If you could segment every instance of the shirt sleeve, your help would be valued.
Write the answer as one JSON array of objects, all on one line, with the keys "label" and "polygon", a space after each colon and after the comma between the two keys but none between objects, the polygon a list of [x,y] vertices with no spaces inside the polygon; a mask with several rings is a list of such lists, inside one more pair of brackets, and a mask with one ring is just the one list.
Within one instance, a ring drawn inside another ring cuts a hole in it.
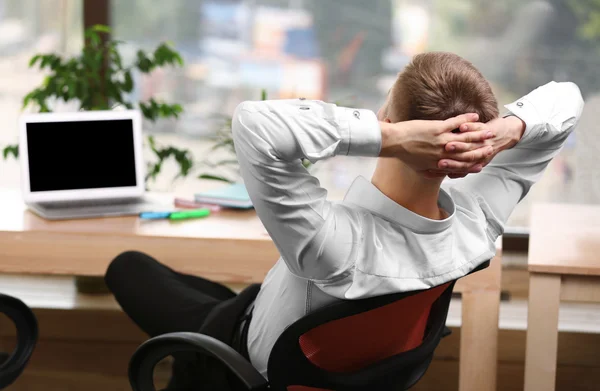
[{"label": "shirt sleeve", "polygon": [[292,100],[244,102],[236,108],[232,124],[233,138],[243,180],[257,213],[291,272],[298,276],[318,281],[329,281],[344,277],[355,261],[357,245],[360,241],[360,228],[354,211],[340,204],[327,202],[327,191],[321,187],[319,181],[306,170],[301,159],[308,159],[312,163],[338,155],[377,157],[381,148],[381,130],[376,116],[372,111],[344,108],[318,101]]},{"label": "shirt sleeve", "polygon": [[482,209],[488,223],[488,233],[493,241],[503,233],[507,221],[517,204],[527,195],[533,184],[537,182],[550,162],[559,152],[580,118],[584,104],[579,88],[573,83],[567,82],[561,83],[551,82],[536,89],[527,95],[505,106],[508,111],[507,115],[515,115],[525,122],[526,128],[520,142],[514,147],[499,153],[481,173],[470,175],[461,179],[447,181],[444,185],[452,190],[457,190],[472,196]]}]

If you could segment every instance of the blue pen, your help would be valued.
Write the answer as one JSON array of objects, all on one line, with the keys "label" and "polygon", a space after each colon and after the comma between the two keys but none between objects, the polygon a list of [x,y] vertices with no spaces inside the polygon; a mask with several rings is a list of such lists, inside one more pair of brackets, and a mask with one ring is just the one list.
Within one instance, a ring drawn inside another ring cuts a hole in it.
[{"label": "blue pen", "polygon": [[138,216],[142,219],[151,220],[163,219],[167,219],[171,216],[171,212],[143,212]]}]

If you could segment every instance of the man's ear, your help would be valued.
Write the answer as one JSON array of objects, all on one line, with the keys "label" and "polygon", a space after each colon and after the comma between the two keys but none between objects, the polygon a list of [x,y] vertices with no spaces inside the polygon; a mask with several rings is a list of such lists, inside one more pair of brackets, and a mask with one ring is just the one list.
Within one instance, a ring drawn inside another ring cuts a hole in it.
[{"label": "man's ear", "polygon": [[386,117],[384,120],[384,122],[391,123],[391,120],[390,119]]}]

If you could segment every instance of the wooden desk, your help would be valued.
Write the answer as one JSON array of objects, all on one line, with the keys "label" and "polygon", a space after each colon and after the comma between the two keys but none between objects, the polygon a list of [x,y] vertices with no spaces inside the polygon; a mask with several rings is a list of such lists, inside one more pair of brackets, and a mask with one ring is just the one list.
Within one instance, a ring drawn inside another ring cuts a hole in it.
[{"label": "wooden desk", "polygon": [[[222,283],[241,284],[260,282],[279,257],[277,250],[254,211],[223,211],[208,218],[174,223],[167,221],[143,221],[135,217],[61,221],[46,221],[27,210],[17,191],[0,190],[0,273],[76,275],[74,276],[103,276],[110,261],[122,251],[135,250],[146,252],[178,271],[202,276]],[[500,300],[501,248],[498,240],[498,254],[491,267],[459,281],[454,290],[463,294],[460,373],[460,390],[494,391],[496,386],[496,372],[499,304]]]},{"label": "wooden desk", "polygon": [[551,391],[555,389],[558,333],[558,320],[560,301],[600,302],[600,206],[557,204],[541,204],[534,207],[532,211],[528,266],[530,278],[525,378],[525,391]]},{"label": "wooden desk", "polygon": [[110,261],[121,252],[133,249],[147,253],[181,272],[199,275],[225,283],[245,283],[262,282],[266,273],[278,258],[278,252],[254,211],[223,211],[202,219],[171,222],[167,220],[153,221],[143,221],[136,217],[109,218],[67,221],[47,221],[30,212],[22,202],[18,191],[0,190],[0,269],[2,273],[75,275],[80,276],[103,276]]}]

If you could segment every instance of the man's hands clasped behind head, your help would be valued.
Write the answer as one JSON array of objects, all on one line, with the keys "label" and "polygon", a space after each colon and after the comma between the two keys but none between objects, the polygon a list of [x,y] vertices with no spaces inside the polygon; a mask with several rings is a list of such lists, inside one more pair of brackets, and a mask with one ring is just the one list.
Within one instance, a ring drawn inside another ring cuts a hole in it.
[{"label": "man's hands clasped behind head", "polygon": [[[382,133],[382,147],[381,156],[398,158],[414,170],[428,177],[442,177],[449,174],[460,174],[475,173],[481,171],[483,162],[492,152],[492,148],[484,143],[495,135],[484,128],[476,129],[472,126],[467,130],[460,133],[451,133],[465,124],[474,124],[478,119],[478,114],[464,114],[459,116],[445,120],[414,120],[395,123],[381,123]],[[452,143],[462,149],[460,152],[446,150],[446,146]]]},{"label": "man's hands clasped behind head", "polygon": [[[499,118],[485,124],[476,122],[478,118],[477,114],[464,114],[459,116],[442,121],[435,121],[415,120],[391,124],[382,123],[382,136],[384,140],[381,156],[390,157],[397,157],[416,171],[421,173],[428,178],[440,178],[446,176],[453,178],[463,177],[471,173],[478,173],[500,152],[513,146],[520,140],[525,127],[523,122],[516,117]],[[460,132],[452,133],[457,128]]]},{"label": "man's hands clasped behind head", "polygon": [[[510,116],[505,118],[498,118],[486,123],[467,123],[460,125],[460,133],[466,137],[467,142],[454,140],[445,145],[445,151],[451,155],[439,161],[437,170],[431,172],[439,175],[447,175],[451,178],[465,177],[469,173],[476,172],[474,168],[480,170],[492,161],[497,154],[516,145],[521,138],[525,130],[525,123],[519,118],[514,116]],[[477,134],[482,132],[487,132],[490,137],[483,141],[477,141]],[[473,151],[486,151],[485,155],[482,159],[478,159],[482,155],[472,154]],[[473,138],[468,136],[473,134]],[[476,159],[471,161],[468,159]],[[459,170],[463,170],[462,174]]]}]

